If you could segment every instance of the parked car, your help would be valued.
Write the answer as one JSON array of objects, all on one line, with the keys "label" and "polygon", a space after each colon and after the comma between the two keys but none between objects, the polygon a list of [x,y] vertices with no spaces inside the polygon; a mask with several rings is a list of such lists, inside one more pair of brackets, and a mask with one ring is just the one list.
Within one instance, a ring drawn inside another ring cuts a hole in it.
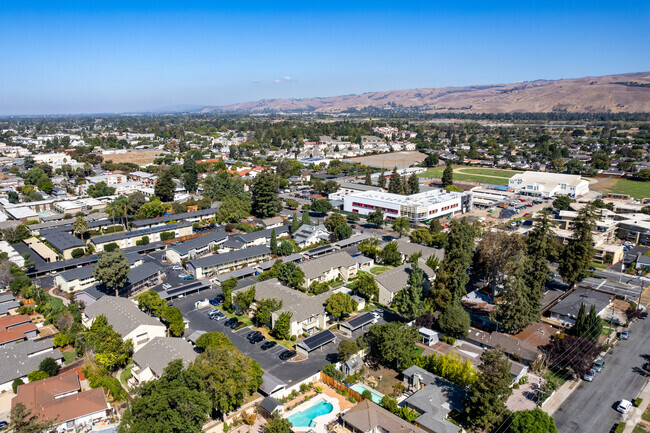
[{"label": "parked car", "polygon": [[604,369],[605,363],[605,361],[601,359],[597,360],[596,360],[592,366],[592,369],[596,371],[594,372],[600,372]]},{"label": "parked car", "polygon": [[583,380],[584,380],[588,382],[594,381],[593,380],[596,374],[596,372],[594,369],[590,369],[588,373],[587,373],[583,376]]},{"label": "parked car", "polygon": [[243,325],[243,322],[236,320],[236,321],[232,323],[229,327],[234,330],[235,329],[241,325]]},{"label": "parked car", "polygon": [[224,322],[224,326],[229,327],[233,324],[237,322],[238,320],[235,318],[231,318]]},{"label": "parked car", "polygon": [[265,339],[263,335],[259,334],[260,335],[256,335],[248,339],[251,344],[255,344],[264,341]]},{"label": "parked car", "polygon": [[225,314],[220,311],[216,312],[218,313],[212,315],[210,319],[215,320],[219,321],[227,318],[227,316]]},{"label": "parked car", "polygon": [[167,302],[167,306],[171,306],[169,307],[173,306],[173,302],[172,300],[168,300]]},{"label": "parked car", "polygon": [[210,305],[216,306],[220,305],[220,302],[216,299],[218,298],[214,298],[209,300]]},{"label": "parked car", "polygon": [[220,294],[221,295],[217,295],[214,299],[216,299],[219,303],[223,303],[225,300],[225,299],[224,295]]},{"label": "parked car", "polygon": [[172,286],[170,284],[166,283],[165,282],[162,286],[163,290],[166,290],[171,288]]},{"label": "parked car", "polygon": [[263,350],[267,350],[272,348],[276,346],[277,344],[277,342],[273,341],[267,341],[261,345],[261,349]]},{"label": "parked car", "polygon": [[258,335],[262,335],[260,331],[252,331],[247,334],[247,339],[250,339]]},{"label": "parked car", "polygon": [[194,280],[194,276],[190,275],[186,275],[182,278],[185,280]]},{"label": "parked car", "polygon": [[285,350],[287,351],[283,351],[279,356],[279,359],[283,361],[286,361],[291,359],[295,357],[298,354],[294,351],[290,350]]},{"label": "parked car", "polygon": [[647,319],[648,315],[648,312],[647,311],[643,311],[640,315],[639,318],[643,320]]},{"label": "parked car", "polygon": [[6,421],[0,421],[0,430],[4,430],[8,425],[8,422]]},{"label": "parked car", "polygon": [[624,414],[628,413],[631,407],[632,407],[632,403],[629,401],[624,399],[622,400],[621,400],[616,410]]},{"label": "parked car", "polygon": [[619,338],[622,340],[628,340],[629,336],[629,330],[625,329],[620,334]]},{"label": "parked car", "polygon": [[179,265],[176,265],[171,269],[176,270],[183,270],[183,267]]}]

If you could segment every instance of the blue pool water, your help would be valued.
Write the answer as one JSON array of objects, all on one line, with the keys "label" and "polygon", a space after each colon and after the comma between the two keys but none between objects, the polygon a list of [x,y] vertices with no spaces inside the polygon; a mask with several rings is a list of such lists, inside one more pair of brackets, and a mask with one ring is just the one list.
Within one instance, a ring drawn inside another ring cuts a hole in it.
[{"label": "blue pool water", "polygon": [[352,385],[351,389],[362,395],[364,390],[368,390],[371,393],[372,397],[372,401],[377,404],[380,404],[383,396],[371,388],[366,386],[362,384],[357,384],[353,386]]},{"label": "blue pool water", "polygon": [[333,410],[333,405],[322,398],[321,400],[317,402],[317,403],[305,410],[294,414],[287,419],[290,421],[293,427],[314,427],[311,425],[314,418],[327,414],[331,413]]}]

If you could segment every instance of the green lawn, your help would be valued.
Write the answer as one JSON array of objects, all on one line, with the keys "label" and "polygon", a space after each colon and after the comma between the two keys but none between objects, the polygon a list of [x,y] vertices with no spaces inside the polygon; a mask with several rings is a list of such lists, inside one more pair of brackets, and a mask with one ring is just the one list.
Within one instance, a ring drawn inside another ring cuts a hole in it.
[{"label": "green lawn", "polygon": [[384,266],[377,266],[372,268],[371,267],[370,272],[374,275],[378,275],[387,271],[391,268],[390,267]]},{"label": "green lawn", "polygon": [[418,357],[421,356],[424,350],[425,349],[419,346],[415,346],[414,349],[413,353],[414,357]]},{"label": "green lawn", "polygon": [[[462,168],[465,173],[460,173],[454,172],[453,176],[454,180],[470,182],[483,183],[501,185],[507,185],[510,177],[517,172],[510,170],[478,168],[473,168],[466,166],[461,166],[455,165],[453,169]],[[443,165],[439,167],[431,168],[425,172],[418,175],[420,177],[424,177],[441,178],[445,168]]]},{"label": "green lawn", "polygon": [[556,384],[556,388],[558,388],[565,383],[568,378],[563,374],[561,373],[562,372],[558,373],[555,372],[550,369],[548,369],[542,376],[546,381],[555,383]]},{"label": "green lawn", "polygon": [[75,352],[71,351],[64,351],[66,352],[62,352],[62,353],[64,360],[64,364],[67,365],[71,363],[75,360],[76,357]]},{"label": "green lawn", "polygon": [[64,304],[62,299],[58,298],[55,297],[50,295],[49,298],[50,304],[52,305],[53,309],[62,309],[64,308]]},{"label": "green lawn", "polygon": [[483,175],[501,177],[508,179],[514,175],[523,171],[510,170],[502,169],[478,168],[463,168],[463,172],[468,174]]},{"label": "green lawn", "polygon": [[601,269],[607,269],[609,266],[610,265],[594,262],[593,263],[592,261],[591,266]]},{"label": "green lawn", "polygon": [[595,189],[600,191],[621,194],[628,194],[633,197],[638,199],[645,198],[650,198],[650,182],[646,182],[624,179],[615,179],[615,184],[606,186],[599,189],[597,184],[595,185]]},{"label": "green lawn", "polygon": [[126,388],[127,384],[127,380],[131,377],[131,371],[134,366],[132,365],[123,370],[120,375],[120,381],[125,388]]}]

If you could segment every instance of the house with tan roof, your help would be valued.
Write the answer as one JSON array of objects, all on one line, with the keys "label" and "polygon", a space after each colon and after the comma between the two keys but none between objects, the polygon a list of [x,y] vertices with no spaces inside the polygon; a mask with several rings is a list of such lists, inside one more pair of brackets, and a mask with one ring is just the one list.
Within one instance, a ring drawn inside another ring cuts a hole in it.
[{"label": "house with tan roof", "polygon": [[349,431],[355,433],[375,433],[379,432],[388,433],[426,433],[422,429],[406,421],[367,399],[359,403],[342,415],[343,426]]},{"label": "house with tan roof", "polygon": [[55,426],[59,426],[58,430],[66,430],[91,425],[95,422],[107,418],[111,413],[110,405],[106,401],[104,393],[101,387],[85,391],[82,391],[80,380],[76,369],[56,376],[21,385],[17,388],[17,395],[11,400],[12,408],[19,404],[23,404],[34,416],[39,416],[41,420],[51,421]]},{"label": "house with tan roof", "polygon": [[346,281],[356,276],[359,268],[359,263],[351,256],[345,252],[341,252],[324,256],[319,258],[306,261],[299,264],[298,267],[302,269],[305,275],[305,287],[309,287],[314,282],[324,282],[333,280],[337,278]]}]

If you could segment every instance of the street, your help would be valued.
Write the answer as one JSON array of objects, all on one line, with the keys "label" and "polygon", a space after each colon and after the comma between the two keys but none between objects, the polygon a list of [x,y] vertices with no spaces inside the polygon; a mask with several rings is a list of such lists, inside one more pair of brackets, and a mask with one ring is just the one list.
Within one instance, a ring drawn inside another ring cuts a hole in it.
[{"label": "street", "polygon": [[628,415],[619,414],[615,409],[621,399],[634,400],[648,380],[650,375],[644,373],[641,367],[644,363],[650,361],[650,320],[639,320],[631,327],[629,340],[617,342],[611,353],[604,358],[606,365],[603,371],[597,374],[592,383],[581,381],[577,388],[553,415],[559,432],[564,433],[580,433],[609,432],[615,424],[626,420]]}]

